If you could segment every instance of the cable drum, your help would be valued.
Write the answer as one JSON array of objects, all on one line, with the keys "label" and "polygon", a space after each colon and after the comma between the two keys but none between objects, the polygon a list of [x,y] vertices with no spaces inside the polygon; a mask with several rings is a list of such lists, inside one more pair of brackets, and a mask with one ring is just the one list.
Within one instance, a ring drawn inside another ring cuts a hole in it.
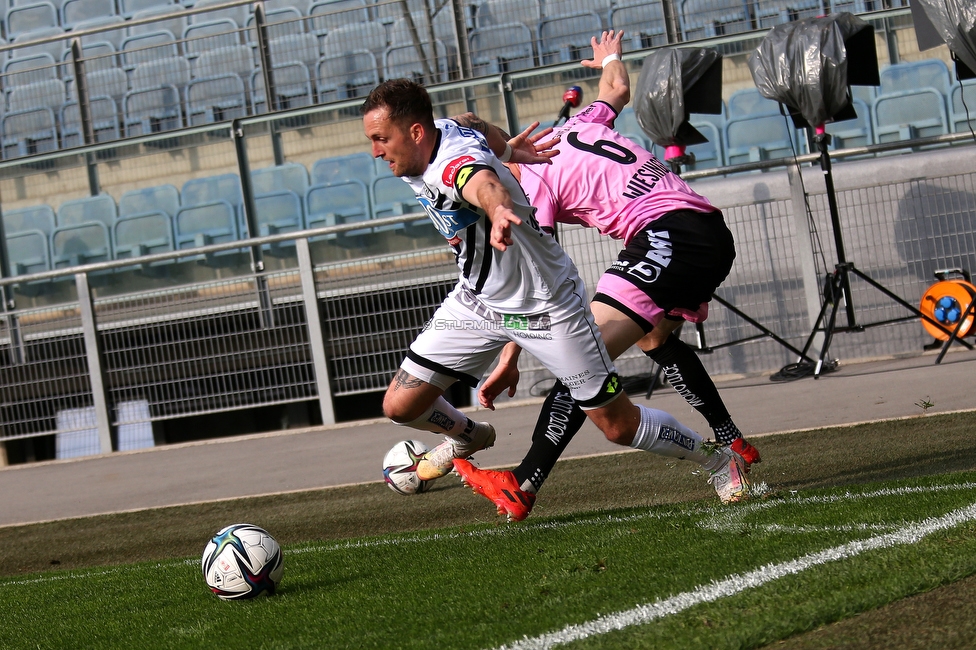
[{"label": "cable drum", "polygon": [[[972,304],[976,296],[976,286],[965,280],[954,278],[940,281],[929,287],[922,295],[920,307],[921,312],[950,330],[954,330],[962,319],[963,323],[957,335],[960,339],[973,332],[973,315]],[[944,341],[949,339],[949,335],[944,331],[923,318],[922,325],[928,333],[936,339]]]}]

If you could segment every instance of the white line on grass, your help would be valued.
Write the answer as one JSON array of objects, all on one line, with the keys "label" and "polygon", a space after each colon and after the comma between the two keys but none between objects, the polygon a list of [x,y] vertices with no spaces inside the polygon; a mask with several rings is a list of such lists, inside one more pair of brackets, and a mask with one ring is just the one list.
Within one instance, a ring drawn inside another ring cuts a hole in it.
[{"label": "white line on grass", "polygon": [[905,544],[914,544],[933,533],[945,530],[976,519],[976,503],[939,517],[927,519],[891,533],[849,543],[778,564],[767,565],[753,571],[708,584],[670,598],[617,613],[606,615],[585,623],[568,626],[559,631],[535,637],[527,637],[511,644],[501,646],[496,650],[543,650],[567,643],[645,623],[681,612],[693,606],[736,594],[826,563],[854,557],[864,552]]}]

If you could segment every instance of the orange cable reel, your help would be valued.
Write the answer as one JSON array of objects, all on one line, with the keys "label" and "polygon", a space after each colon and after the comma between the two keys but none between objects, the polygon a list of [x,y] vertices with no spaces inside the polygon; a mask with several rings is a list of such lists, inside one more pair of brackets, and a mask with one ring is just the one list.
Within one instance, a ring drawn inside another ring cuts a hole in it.
[{"label": "orange cable reel", "polygon": [[[940,281],[929,287],[922,295],[920,309],[922,313],[936,321],[951,331],[955,330],[965,310],[965,317],[957,335],[958,339],[967,336],[973,329],[973,315],[972,304],[976,296],[976,286],[963,279],[953,278]],[[950,338],[949,334],[923,318],[922,323],[926,331],[936,339],[945,341]]]}]

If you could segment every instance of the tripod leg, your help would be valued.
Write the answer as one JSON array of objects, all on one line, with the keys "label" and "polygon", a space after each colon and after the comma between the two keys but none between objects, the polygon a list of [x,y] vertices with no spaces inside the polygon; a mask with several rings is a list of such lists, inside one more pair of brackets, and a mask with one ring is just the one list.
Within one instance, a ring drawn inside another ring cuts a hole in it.
[{"label": "tripod leg", "polygon": [[[797,361],[810,358],[807,355],[812,345],[816,334],[824,323],[825,316],[828,308],[835,300],[825,300],[812,327],[811,331],[800,354],[801,359]],[[825,278],[822,294],[836,296],[836,292],[834,288],[834,275],[829,273]]]},{"label": "tripod leg", "polygon": [[815,366],[814,375],[814,379],[819,379],[825,358],[829,349],[836,323],[836,318],[840,303],[839,296],[835,294],[828,323],[824,330],[825,338],[820,354]]}]

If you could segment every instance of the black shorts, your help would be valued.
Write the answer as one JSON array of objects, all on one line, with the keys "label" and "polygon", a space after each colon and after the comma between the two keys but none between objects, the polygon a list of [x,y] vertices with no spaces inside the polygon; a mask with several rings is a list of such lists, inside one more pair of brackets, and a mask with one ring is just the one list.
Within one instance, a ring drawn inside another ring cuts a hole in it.
[{"label": "black shorts", "polygon": [[[653,327],[652,318],[663,312],[665,318],[696,320],[693,316],[673,312],[697,312],[729,274],[735,257],[734,241],[721,212],[703,213],[687,210],[669,213],[650,223],[631,240],[601,279],[594,301],[604,302],[626,313],[647,331]],[[644,296],[653,301],[651,306]]]}]

